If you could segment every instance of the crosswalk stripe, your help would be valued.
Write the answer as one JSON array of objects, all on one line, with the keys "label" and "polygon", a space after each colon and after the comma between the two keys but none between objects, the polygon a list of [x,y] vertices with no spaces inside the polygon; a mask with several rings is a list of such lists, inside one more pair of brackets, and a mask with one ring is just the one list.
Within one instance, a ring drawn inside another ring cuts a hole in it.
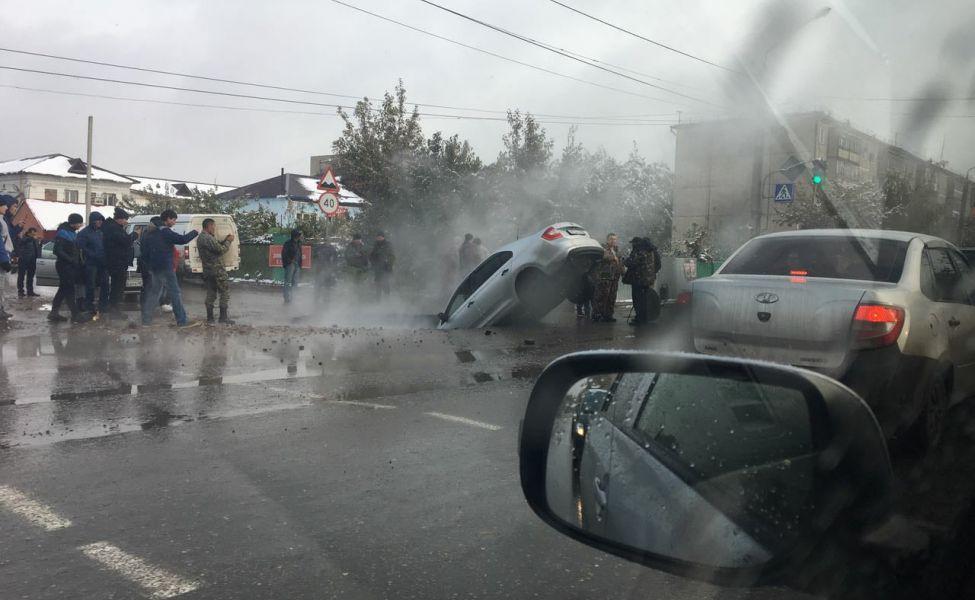
[{"label": "crosswalk stripe", "polygon": [[96,542],[79,548],[85,555],[143,588],[152,598],[162,600],[194,591],[200,587],[200,582],[185,579],[161,568],[152,565],[143,559],[128,553],[107,542]]},{"label": "crosswalk stripe", "polygon": [[69,527],[73,524],[70,520],[59,515],[49,507],[32,499],[18,490],[8,486],[0,486],[0,505],[12,512],[21,516],[32,523],[48,531],[53,531]]}]

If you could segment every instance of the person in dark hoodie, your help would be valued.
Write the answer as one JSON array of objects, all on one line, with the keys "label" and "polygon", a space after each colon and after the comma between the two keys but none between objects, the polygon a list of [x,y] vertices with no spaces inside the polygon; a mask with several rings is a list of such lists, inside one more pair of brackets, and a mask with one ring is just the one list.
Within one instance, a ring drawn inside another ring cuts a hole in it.
[{"label": "person in dark hoodie", "polygon": [[624,261],[626,271],[622,282],[632,286],[631,290],[634,313],[634,318],[630,321],[631,325],[641,326],[650,323],[649,302],[656,297],[653,288],[657,273],[660,269],[661,262],[659,252],[649,238],[634,237],[631,241],[631,251]]},{"label": "person in dark hoodie", "polygon": [[[102,227],[105,221],[104,217],[100,212],[94,211],[89,214],[88,225],[78,233],[76,242],[82,254],[82,260],[84,267],[85,308],[93,314],[107,310],[109,297],[110,287],[108,272],[106,268],[104,242]],[[95,290],[97,286],[98,292],[98,303],[95,302]]]},{"label": "person in dark hoodie", "polygon": [[391,281],[392,273],[395,261],[395,257],[392,245],[386,238],[384,232],[377,232],[374,244],[370,253],[370,265],[374,271],[375,293],[375,300],[381,300],[383,296],[389,297],[391,290]]},{"label": "person in dark hoodie", "polygon": [[177,327],[191,327],[201,325],[201,321],[189,321],[182,302],[181,290],[176,276],[173,258],[176,245],[185,245],[197,237],[198,231],[194,230],[182,235],[178,234],[171,229],[177,220],[177,213],[171,209],[165,209],[160,216],[161,224],[151,236],[147,234],[142,247],[142,260],[146,262],[151,275],[150,286],[142,306],[142,325],[147,326],[152,325],[152,317],[164,287],[169,294]]},{"label": "person in dark hoodie", "polygon": [[56,259],[55,265],[59,281],[58,289],[52,303],[52,308],[47,320],[54,322],[60,322],[68,320],[59,314],[62,303],[67,303],[73,322],[83,322],[89,320],[90,316],[80,310],[76,301],[75,286],[82,268],[81,252],[77,244],[77,231],[82,227],[84,220],[80,214],[73,213],[68,216],[67,222],[60,224],[54,239],[54,252]]},{"label": "person in dark hoodie", "polygon": [[36,262],[40,255],[41,244],[37,236],[36,228],[30,227],[17,243],[18,269],[17,285],[19,297],[35,297],[40,296],[34,290],[34,281],[36,270]]},{"label": "person in dark hoodie", "polygon": [[282,252],[282,265],[285,270],[284,286],[283,290],[284,294],[284,302],[287,304],[291,303],[293,295],[293,288],[298,285],[303,260],[301,247],[302,233],[299,229],[293,229],[289,240],[283,245]]},{"label": "person in dark hoodie", "polygon": [[137,233],[130,234],[126,232],[129,215],[122,207],[115,207],[112,219],[106,221],[102,228],[106,268],[110,282],[110,289],[108,305],[108,314],[117,316],[121,314],[120,308],[126,285],[128,270],[134,259],[134,242],[137,237]]}]

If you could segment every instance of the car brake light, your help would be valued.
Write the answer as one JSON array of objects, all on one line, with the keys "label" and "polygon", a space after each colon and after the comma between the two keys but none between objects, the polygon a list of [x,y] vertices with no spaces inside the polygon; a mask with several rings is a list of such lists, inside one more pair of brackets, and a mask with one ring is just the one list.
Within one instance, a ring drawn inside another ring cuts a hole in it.
[{"label": "car brake light", "polygon": [[856,349],[884,347],[895,343],[902,331],[905,320],[905,311],[899,307],[877,304],[859,304],[855,312],[852,325],[853,339],[853,345]]},{"label": "car brake light", "polygon": [[685,291],[686,292],[681,292],[677,295],[676,300],[676,304],[681,305],[687,305],[691,304],[692,298],[692,293]]},{"label": "car brake light", "polygon": [[808,270],[790,270],[790,279],[792,283],[806,283],[806,277],[808,274]]},{"label": "car brake light", "polygon": [[548,241],[552,241],[563,237],[563,234],[557,229],[553,227],[549,227],[542,233],[542,238]]},{"label": "car brake light", "polygon": [[183,254],[184,260],[189,260],[190,256],[189,246],[184,246],[184,250]]}]

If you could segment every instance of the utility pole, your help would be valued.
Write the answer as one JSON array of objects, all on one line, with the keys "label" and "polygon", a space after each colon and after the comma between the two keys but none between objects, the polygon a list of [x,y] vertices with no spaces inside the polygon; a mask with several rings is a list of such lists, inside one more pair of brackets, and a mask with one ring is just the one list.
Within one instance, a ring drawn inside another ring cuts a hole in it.
[{"label": "utility pole", "polygon": [[91,211],[91,174],[92,168],[91,164],[92,158],[92,142],[93,116],[88,116],[88,123],[87,148],[86,171],[85,204],[85,219],[87,224]]},{"label": "utility pole", "polygon": [[972,167],[966,172],[960,208],[959,209],[958,229],[957,236],[957,242],[960,247],[964,242],[964,231],[967,218],[966,212],[970,210],[969,206],[971,203],[972,189],[970,176],[975,167]]}]

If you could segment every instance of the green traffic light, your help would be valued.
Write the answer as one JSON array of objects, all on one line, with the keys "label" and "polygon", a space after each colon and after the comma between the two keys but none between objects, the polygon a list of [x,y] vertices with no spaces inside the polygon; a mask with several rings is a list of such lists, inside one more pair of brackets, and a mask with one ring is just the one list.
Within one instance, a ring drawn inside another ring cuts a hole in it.
[{"label": "green traffic light", "polygon": [[823,181],[823,177],[819,174],[815,174],[812,178],[812,183],[816,185],[820,185]]}]

